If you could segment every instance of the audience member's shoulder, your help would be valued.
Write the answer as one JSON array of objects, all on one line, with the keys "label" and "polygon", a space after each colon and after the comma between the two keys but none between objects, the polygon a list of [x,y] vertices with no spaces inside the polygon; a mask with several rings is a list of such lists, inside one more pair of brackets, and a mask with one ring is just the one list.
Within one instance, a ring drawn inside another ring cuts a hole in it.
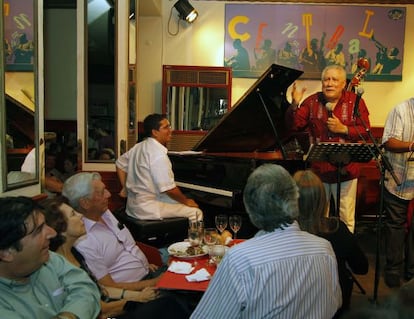
[{"label": "audience member's shoulder", "polygon": [[303,233],[305,233],[308,241],[316,244],[331,251],[332,250],[332,246],[330,242],[330,241],[323,237],[308,233],[309,232],[303,231]]},{"label": "audience member's shoulder", "polygon": [[45,266],[52,268],[61,268],[68,265],[71,265],[63,256],[59,254],[52,251],[49,251],[49,259],[45,264]]}]

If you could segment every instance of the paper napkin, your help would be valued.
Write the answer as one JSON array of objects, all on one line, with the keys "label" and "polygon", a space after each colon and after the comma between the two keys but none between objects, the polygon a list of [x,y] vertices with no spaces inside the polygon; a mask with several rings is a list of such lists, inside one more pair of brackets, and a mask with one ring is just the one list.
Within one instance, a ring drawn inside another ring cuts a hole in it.
[{"label": "paper napkin", "polygon": [[168,269],[168,271],[173,272],[179,274],[190,274],[194,269],[194,268],[191,263],[178,261],[173,261],[170,265]]},{"label": "paper napkin", "polygon": [[203,281],[210,280],[211,276],[209,272],[204,268],[203,268],[191,275],[187,275],[186,277],[187,281],[192,282],[198,282]]}]

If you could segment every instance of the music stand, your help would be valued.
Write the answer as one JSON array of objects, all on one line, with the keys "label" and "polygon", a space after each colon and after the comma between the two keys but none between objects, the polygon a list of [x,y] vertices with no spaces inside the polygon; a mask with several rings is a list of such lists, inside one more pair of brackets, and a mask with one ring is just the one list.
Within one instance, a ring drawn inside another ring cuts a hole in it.
[{"label": "music stand", "polygon": [[[367,143],[333,143],[323,142],[321,143],[311,145],[309,152],[304,160],[309,162],[315,161],[328,162],[337,167],[337,183],[336,216],[339,218],[340,207],[341,177],[343,167],[352,162],[359,162],[361,163],[368,162],[374,158],[375,152],[375,145]],[[364,295],[366,292],[350,271],[353,280]]]},{"label": "music stand", "polygon": [[374,145],[370,143],[333,143],[324,142],[320,143],[311,145],[309,152],[306,156],[305,161],[327,161],[333,164],[338,161],[342,162],[344,161],[339,159],[342,154],[348,162],[368,162],[373,159],[374,155]]},{"label": "music stand", "polygon": [[362,143],[333,143],[324,142],[311,145],[310,149],[304,161],[313,161],[328,162],[337,167],[337,185],[336,214],[339,218],[340,204],[340,187],[342,171],[344,166],[352,162],[369,162],[374,156],[374,144]]}]

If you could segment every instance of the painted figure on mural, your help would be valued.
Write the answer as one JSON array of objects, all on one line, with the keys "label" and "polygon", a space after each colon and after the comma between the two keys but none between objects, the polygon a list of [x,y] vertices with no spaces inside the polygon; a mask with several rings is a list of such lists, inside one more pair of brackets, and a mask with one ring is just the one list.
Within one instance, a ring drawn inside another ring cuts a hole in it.
[{"label": "painted figure on mural", "polygon": [[281,65],[294,68],[298,68],[298,57],[293,50],[291,42],[287,41],[282,49],[278,50],[277,57],[277,63]]},{"label": "painted figure on mural", "polygon": [[26,34],[23,33],[18,35],[19,36],[15,38],[16,43],[13,47],[14,63],[23,63],[28,64],[32,63],[32,59],[34,54],[34,45],[33,41],[29,41]]},{"label": "painted figure on mural", "polygon": [[5,38],[4,47],[5,61],[8,62],[9,62],[12,57],[12,48],[9,41],[6,39]]},{"label": "painted figure on mural", "polygon": [[342,43],[338,43],[335,47],[328,51],[325,56],[326,65],[330,65],[332,64],[339,65],[343,67],[345,67],[347,63],[346,64],[345,56],[343,50],[343,45]]},{"label": "painted figure on mural", "polygon": [[255,68],[258,70],[263,70],[265,69],[275,62],[276,58],[276,50],[272,48],[272,42],[270,39],[266,39],[260,48],[254,50],[254,56],[256,60],[256,64]]},{"label": "painted figure on mural", "polygon": [[397,47],[386,47],[376,39],[375,40],[374,35],[371,38],[372,42],[373,40],[378,51],[376,55],[376,60],[375,65],[372,70],[372,74],[389,74],[401,64],[401,60],[398,58],[399,50]]},{"label": "painted figure on mural", "polygon": [[299,57],[299,63],[303,66],[303,70],[305,73],[310,72],[316,72],[320,73],[324,68],[326,64],[325,63],[324,55],[323,50],[324,46],[324,42],[326,35],[325,31],[322,36],[320,43],[318,39],[314,38],[310,41],[310,45],[304,48],[301,53]]},{"label": "painted figure on mural", "polygon": [[368,68],[366,71],[366,73],[370,73],[371,63],[371,58],[369,57],[367,57],[367,52],[365,49],[361,48],[358,53],[356,59],[354,59],[354,55],[352,53],[350,56],[351,72],[352,74],[356,73],[359,68],[358,63],[359,60],[360,62],[360,59],[366,59],[368,62]]},{"label": "painted figure on mural", "polygon": [[248,52],[243,46],[242,41],[239,39],[235,39],[233,42],[233,47],[236,51],[236,53],[232,56],[227,59],[225,59],[225,66],[229,66],[233,68],[231,69],[238,70],[250,70],[250,64]]}]

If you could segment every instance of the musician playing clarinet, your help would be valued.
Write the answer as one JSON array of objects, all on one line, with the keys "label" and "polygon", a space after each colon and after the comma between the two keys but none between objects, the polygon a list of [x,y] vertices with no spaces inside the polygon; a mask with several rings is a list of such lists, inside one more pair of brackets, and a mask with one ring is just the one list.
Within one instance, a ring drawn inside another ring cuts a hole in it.
[{"label": "musician playing clarinet", "polygon": [[[311,144],[323,142],[337,143],[358,142],[362,137],[367,138],[367,130],[370,126],[368,109],[363,99],[351,90],[346,90],[347,82],[345,69],[339,65],[328,65],[322,72],[321,78],[322,90],[307,97],[304,101],[300,103],[306,91],[306,87],[300,88],[294,82],[291,93],[292,101],[286,114],[289,127],[294,131],[304,131],[308,132]],[[340,187],[339,217],[347,226],[350,231],[354,233],[357,184],[357,179],[359,175],[359,164],[354,162],[343,163],[339,166],[335,163],[326,161],[322,162],[314,161],[311,165],[312,170],[320,177],[324,184],[328,200],[332,197],[337,204],[337,188]],[[358,80],[362,77],[358,75]]]}]

